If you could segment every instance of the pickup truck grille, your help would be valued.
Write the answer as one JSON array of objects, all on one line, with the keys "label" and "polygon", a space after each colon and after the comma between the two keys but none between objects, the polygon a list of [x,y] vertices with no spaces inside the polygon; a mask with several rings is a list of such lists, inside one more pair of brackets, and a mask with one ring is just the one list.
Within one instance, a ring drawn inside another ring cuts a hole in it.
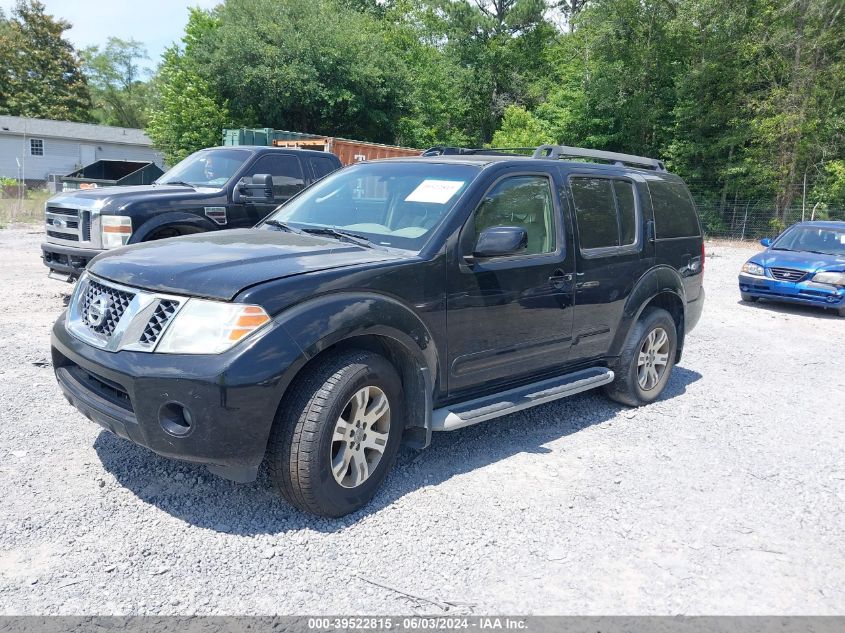
[{"label": "pickup truck grille", "polygon": [[45,228],[48,236],[57,240],[72,242],[91,242],[91,211],[47,205],[45,212]]},{"label": "pickup truck grille", "polygon": [[[91,280],[81,298],[80,312],[87,326],[96,333],[110,337],[113,333],[129,304],[134,297],[132,293],[112,288]],[[92,311],[92,303],[101,302]],[[102,319],[98,318],[100,313],[104,314]]]},{"label": "pickup truck grille", "polygon": [[799,270],[786,268],[770,268],[773,277],[778,280],[796,282],[802,281],[808,274],[807,272]]}]

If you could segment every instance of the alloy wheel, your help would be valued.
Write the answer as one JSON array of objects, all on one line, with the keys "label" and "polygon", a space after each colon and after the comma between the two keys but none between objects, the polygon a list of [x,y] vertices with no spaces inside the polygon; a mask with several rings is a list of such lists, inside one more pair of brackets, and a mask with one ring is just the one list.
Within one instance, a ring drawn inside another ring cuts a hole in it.
[{"label": "alloy wheel", "polygon": [[670,340],[665,330],[661,327],[655,327],[646,337],[639,351],[637,365],[638,383],[641,389],[648,391],[654,388],[659,383],[666,371],[669,363]]},{"label": "alloy wheel", "polygon": [[367,386],[358,390],[348,401],[336,423],[332,438],[331,453],[331,469],[336,482],[344,488],[355,488],[364,483],[379,465],[387,444],[390,427],[390,406],[387,396],[379,387]]}]

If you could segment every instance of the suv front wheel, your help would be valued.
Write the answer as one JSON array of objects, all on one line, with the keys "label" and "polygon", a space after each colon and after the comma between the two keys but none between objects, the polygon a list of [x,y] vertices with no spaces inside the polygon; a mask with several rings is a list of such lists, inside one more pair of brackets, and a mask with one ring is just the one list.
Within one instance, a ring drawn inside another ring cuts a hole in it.
[{"label": "suv front wheel", "polygon": [[404,412],[401,380],[393,366],[383,357],[367,351],[353,350],[330,355],[306,370],[289,388],[290,396],[281,408],[268,444],[268,462],[271,479],[284,498],[301,510],[325,517],[340,517],[363,507],[373,496],[387,475],[398,450],[404,425]]},{"label": "suv front wheel", "polygon": [[613,368],[616,374],[615,380],[605,388],[606,394],[615,401],[631,406],[639,406],[650,403],[658,398],[667,384],[675,360],[677,348],[677,333],[675,323],[671,315],[665,310],[658,308],[649,308],[641,316],[630,332],[617,363]]}]

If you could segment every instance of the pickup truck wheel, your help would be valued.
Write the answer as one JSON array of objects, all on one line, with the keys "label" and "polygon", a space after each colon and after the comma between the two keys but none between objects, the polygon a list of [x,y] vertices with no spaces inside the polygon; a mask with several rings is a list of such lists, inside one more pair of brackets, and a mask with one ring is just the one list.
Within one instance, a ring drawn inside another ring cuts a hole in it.
[{"label": "pickup truck wheel", "polygon": [[631,406],[640,406],[656,400],[664,389],[673,368],[677,349],[677,334],[674,320],[668,312],[659,308],[651,308],[644,312],[631,331],[614,370],[616,374],[615,381],[605,388],[606,394],[615,401]]},{"label": "pickup truck wheel", "polygon": [[298,509],[320,516],[340,517],[359,509],[369,502],[387,475],[398,451],[404,424],[402,385],[396,370],[385,358],[371,352],[355,350],[336,354],[319,361],[292,384],[289,390],[291,397],[283,405],[270,437],[267,456],[271,480],[282,496]]}]

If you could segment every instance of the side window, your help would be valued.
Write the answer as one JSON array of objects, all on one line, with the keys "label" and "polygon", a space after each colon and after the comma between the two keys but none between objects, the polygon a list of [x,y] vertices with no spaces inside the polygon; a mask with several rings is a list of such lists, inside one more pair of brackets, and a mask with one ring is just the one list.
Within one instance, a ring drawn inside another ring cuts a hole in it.
[{"label": "side window", "polygon": [[314,157],[310,159],[314,174],[315,179],[320,179],[337,169],[336,163],[328,158]]},{"label": "side window", "polygon": [[638,223],[636,207],[636,196],[634,185],[630,181],[608,178],[572,177],[570,181],[579,231],[581,250],[634,245],[637,241],[638,235],[637,229]]},{"label": "side window", "polygon": [[273,179],[273,194],[275,199],[286,199],[294,195],[304,187],[304,181],[301,167],[298,159],[294,156],[287,154],[279,154],[277,155],[266,155],[260,158],[253,166],[250,171],[251,175],[260,174],[270,174]]},{"label": "side window", "polygon": [[653,205],[656,234],[657,239],[698,236],[700,233],[694,207],[688,191],[681,182],[649,181],[648,185]]},{"label": "side window", "polygon": [[613,185],[618,209],[619,219],[620,245],[624,246],[634,244],[637,240],[637,228],[635,195],[633,183],[627,181],[615,180]]},{"label": "side window", "polygon": [[502,180],[492,188],[476,210],[474,217],[476,239],[483,230],[497,226],[516,226],[525,229],[528,239],[525,254],[538,254],[551,252],[555,250],[554,207],[550,180],[543,176],[514,176]]},{"label": "side window", "polygon": [[612,188],[613,181],[606,178],[573,177],[569,180],[574,200],[580,240],[580,245],[583,250],[598,248],[614,247],[619,245],[619,229],[616,210]]}]

